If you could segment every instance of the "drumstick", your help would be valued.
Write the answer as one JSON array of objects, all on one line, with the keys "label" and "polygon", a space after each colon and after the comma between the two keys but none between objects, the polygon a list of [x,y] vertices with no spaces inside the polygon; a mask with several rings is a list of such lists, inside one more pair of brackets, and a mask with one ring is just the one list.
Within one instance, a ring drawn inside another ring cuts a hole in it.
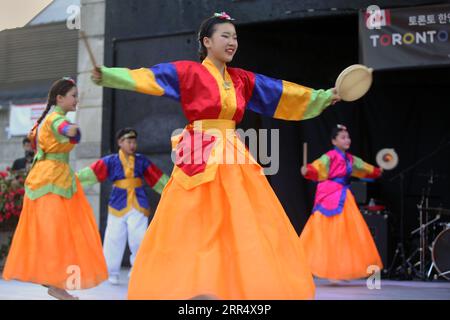
[{"label": "drumstick", "polygon": [[306,167],[307,165],[307,145],[306,141],[303,145],[303,166]]},{"label": "drumstick", "polygon": [[98,67],[94,56],[92,51],[85,34],[84,31],[80,31],[80,35],[83,40],[84,43],[88,52],[91,62],[94,68],[94,69],[98,69]]}]

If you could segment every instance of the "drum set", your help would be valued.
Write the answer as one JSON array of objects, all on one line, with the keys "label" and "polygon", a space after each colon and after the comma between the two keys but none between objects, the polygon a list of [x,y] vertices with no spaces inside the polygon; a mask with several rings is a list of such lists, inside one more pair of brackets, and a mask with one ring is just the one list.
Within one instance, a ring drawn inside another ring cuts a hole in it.
[{"label": "drum set", "polygon": [[[434,267],[438,272],[437,276],[441,276],[450,281],[450,224],[445,222],[444,226],[444,230],[440,232],[433,242],[432,249],[432,261],[433,261],[427,276],[430,277],[431,272]],[[447,214],[450,214],[450,210],[446,210]]]},{"label": "drum set", "polygon": [[[420,202],[417,204],[419,227],[410,232],[410,236],[413,252],[409,257],[406,257],[405,251],[403,243],[404,239],[403,232],[403,221],[400,222],[400,241],[397,245],[396,251],[390,266],[386,271],[388,278],[394,274],[398,277],[409,280],[416,278],[423,280],[442,279],[450,280],[450,209],[430,206],[430,200],[431,188],[437,176],[432,171],[426,175],[428,177],[427,188],[423,190]],[[400,198],[403,200],[403,192]],[[396,263],[399,258],[400,264]],[[402,202],[402,210],[403,212],[403,201]],[[402,221],[402,213],[400,217]]]},{"label": "drum set", "polygon": [[[419,234],[419,246],[407,260],[411,264],[416,276],[423,280],[431,279],[433,269],[435,272],[433,278],[436,279],[440,276],[450,281],[450,223],[446,222],[439,222],[441,215],[450,215],[450,210],[448,209],[428,207],[430,208],[418,208],[426,218],[431,213],[437,213],[435,217],[427,223],[423,224],[411,233],[411,235]],[[411,262],[419,255],[419,260],[415,263]],[[430,243],[429,238],[434,240]]]},{"label": "drum set", "polygon": [[407,260],[416,276],[423,280],[442,277],[450,281],[450,222],[442,221],[446,216],[450,216],[450,209],[446,209],[439,207],[430,207],[429,204],[431,188],[434,182],[435,176],[432,170],[428,176],[427,189],[422,195],[421,201],[417,206],[419,213],[419,227],[411,232],[411,236],[419,237],[419,245]]}]

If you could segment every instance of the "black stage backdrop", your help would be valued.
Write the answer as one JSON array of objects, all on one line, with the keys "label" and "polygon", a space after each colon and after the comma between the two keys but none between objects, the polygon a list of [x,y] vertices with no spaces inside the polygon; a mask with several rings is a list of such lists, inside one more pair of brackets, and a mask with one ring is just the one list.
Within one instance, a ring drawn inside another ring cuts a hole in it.
[{"label": "black stage backdrop", "polygon": [[[435,178],[431,191],[433,206],[441,205],[450,209],[450,99],[448,95],[450,88],[450,68],[436,68],[432,69],[398,70],[374,72],[374,85],[365,97],[355,103],[341,102],[325,111],[320,117],[302,122],[291,122],[261,117],[250,111],[246,113],[242,127],[280,128],[280,169],[278,174],[268,177],[273,187],[297,231],[301,232],[313,204],[315,184],[302,179],[299,170],[302,160],[302,143],[309,142],[308,162],[310,162],[332,148],[330,137],[331,128],[338,123],[345,124],[349,129],[352,140],[351,152],[374,165],[376,155],[379,150],[387,147],[395,149],[400,159],[398,167],[384,174],[382,179],[369,185],[369,196],[386,205],[392,216],[391,220],[399,233],[400,195],[400,179],[391,179],[424,157],[430,157],[415,168],[404,174],[405,216],[405,233],[418,226],[418,213],[416,205],[420,200],[423,189],[427,187],[427,177],[422,175],[433,171],[441,177]],[[358,62],[357,30],[355,17],[314,19],[306,22],[287,22],[239,28],[239,40],[242,44],[234,63],[256,72],[274,76],[316,88],[331,88],[339,72],[347,66]]]},{"label": "black stage backdrop", "polygon": [[[399,233],[400,199],[400,180],[389,181],[395,176],[424,157],[430,157],[418,166],[404,174],[405,198],[405,233],[418,226],[418,212],[416,206],[427,183],[427,177],[422,175],[433,169],[435,174],[439,174],[432,187],[432,205],[450,208],[450,78],[450,68],[432,68],[382,71],[374,73],[374,83],[368,94],[360,100],[352,103],[341,102],[325,111],[320,117],[302,122],[291,122],[262,117],[250,111],[246,112],[241,128],[257,128],[280,129],[280,168],[278,174],[268,178],[296,230],[300,233],[310,213],[314,197],[315,185],[303,179],[300,174],[303,142],[309,142],[308,162],[312,161],[331,148],[330,131],[335,124],[342,123],[348,127],[353,141],[351,152],[374,165],[376,153],[383,148],[395,148],[400,158],[399,166],[369,187],[369,196],[386,205],[390,213],[396,241]],[[214,11],[225,10],[238,19],[239,50],[232,65],[270,76],[287,80],[315,88],[331,88],[340,71],[349,65],[358,62],[358,9],[371,4],[366,1],[336,1],[327,6],[319,1],[311,7],[342,7],[348,8],[326,13],[301,13],[308,8],[292,1],[199,1],[200,7],[195,7],[192,1],[123,1],[109,0],[106,9],[105,65],[136,68],[179,59],[196,60],[196,32],[201,19]],[[171,173],[170,150],[170,134],[174,129],[183,127],[186,122],[179,105],[165,98],[151,97],[135,93],[105,89],[104,101],[102,150],[104,155],[115,150],[114,132],[122,126],[133,126],[140,132],[139,151],[146,154],[167,173]],[[106,227],[107,203],[110,186],[105,184],[102,188],[101,232]],[[261,4],[261,12],[241,11],[251,3],[254,8]],[[150,193],[151,206],[155,209],[159,199],[154,193]],[[435,3],[430,1],[403,1],[404,5]],[[298,14],[287,14],[287,9],[299,6]],[[174,19],[163,19],[172,14]]]}]

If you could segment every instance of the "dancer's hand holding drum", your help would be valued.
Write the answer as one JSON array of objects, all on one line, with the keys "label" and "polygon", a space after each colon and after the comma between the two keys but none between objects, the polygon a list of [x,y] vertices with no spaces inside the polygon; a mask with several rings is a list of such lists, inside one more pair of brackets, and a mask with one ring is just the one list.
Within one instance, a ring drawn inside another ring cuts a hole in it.
[{"label": "dancer's hand holding drum", "polygon": [[337,90],[335,87],[333,88],[332,89],[333,94],[332,98],[332,102],[331,104],[333,105],[338,102],[342,100],[340,96],[338,95]]}]

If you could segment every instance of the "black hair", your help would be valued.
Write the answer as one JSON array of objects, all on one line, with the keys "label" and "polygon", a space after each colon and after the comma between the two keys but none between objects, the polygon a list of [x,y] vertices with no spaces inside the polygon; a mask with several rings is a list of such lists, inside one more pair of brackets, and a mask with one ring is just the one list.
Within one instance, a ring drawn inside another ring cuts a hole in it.
[{"label": "black hair", "polygon": [[48,94],[47,105],[45,109],[37,121],[35,127],[38,126],[45,117],[53,105],[56,105],[58,95],[65,96],[73,87],[77,87],[75,81],[69,78],[64,78],[54,82],[51,87]]},{"label": "black hair", "polygon": [[347,129],[344,125],[338,124],[335,126],[334,126],[331,132],[331,140],[336,139],[336,138],[340,132],[347,131]]},{"label": "black hair", "polygon": [[123,128],[118,130],[116,133],[116,139],[117,141],[121,139],[121,137],[122,137],[127,134],[133,132],[135,134],[135,138],[137,138],[138,134],[136,130],[130,127],[126,127],[128,128]]},{"label": "black hair", "polygon": [[22,145],[25,145],[27,143],[31,143],[31,141],[28,137],[24,137],[26,138],[23,138],[22,143]]},{"label": "black hair", "polygon": [[226,23],[230,23],[234,25],[233,20],[229,19],[226,19],[222,17],[213,16],[206,19],[201,23],[198,34],[199,47],[198,51],[200,62],[201,62],[206,58],[207,54],[207,49],[204,45],[203,41],[204,37],[206,37],[210,38],[213,34],[215,30],[215,25],[220,24]]}]

